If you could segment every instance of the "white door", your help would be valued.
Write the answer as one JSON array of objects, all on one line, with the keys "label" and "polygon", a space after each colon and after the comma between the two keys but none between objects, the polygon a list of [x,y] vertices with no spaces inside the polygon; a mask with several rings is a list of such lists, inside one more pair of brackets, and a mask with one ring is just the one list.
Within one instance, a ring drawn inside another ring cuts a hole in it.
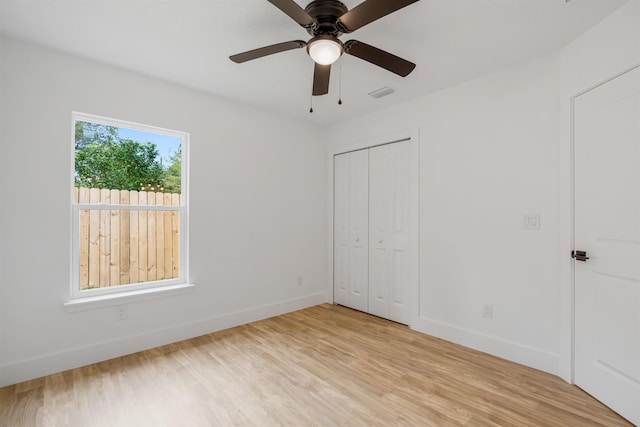
[{"label": "white door", "polygon": [[334,156],[334,302],[362,311],[368,311],[368,150],[361,150]]},{"label": "white door", "polygon": [[405,324],[410,322],[409,300],[410,286],[410,233],[409,229],[410,219],[410,141],[405,141],[376,147],[370,149],[369,158],[369,234],[370,238],[369,253],[369,313]]},{"label": "white door", "polygon": [[586,252],[587,260],[575,260],[575,380],[576,384],[635,424],[640,425],[640,67],[613,79],[575,98],[574,105],[575,169],[575,249]]}]

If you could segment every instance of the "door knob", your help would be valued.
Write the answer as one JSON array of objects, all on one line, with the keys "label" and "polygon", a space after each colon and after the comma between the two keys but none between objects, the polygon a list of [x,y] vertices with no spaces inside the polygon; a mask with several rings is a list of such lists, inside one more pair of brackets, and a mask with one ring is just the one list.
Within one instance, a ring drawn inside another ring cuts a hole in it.
[{"label": "door knob", "polygon": [[379,239],[378,242],[379,243],[381,244],[383,241],[382,239]]},{"label": "door knob", "polygon": [[359,242],[360,238],[359,240],[359,237],[356,237],[355,240],[357,242]]},{"label": "door knob", "polygon": [[578,261],[582,261],[585,262],[590,258],[587,256],[585,251],[572,251],[570,256]]}]

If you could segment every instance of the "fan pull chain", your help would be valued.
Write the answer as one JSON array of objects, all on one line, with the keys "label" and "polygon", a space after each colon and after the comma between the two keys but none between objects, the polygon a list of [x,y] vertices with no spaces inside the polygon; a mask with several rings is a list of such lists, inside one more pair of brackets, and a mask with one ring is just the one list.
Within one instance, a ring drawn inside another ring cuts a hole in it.
[{"label": "fan pull chain", "polygon": [[[313,91],[310,96],[310,107],[309,112],[310,114],[313,113]],[[313,88],[313,76],[311,82]],[[315,73],[312,73],[312,77],[314,74]]]},{"label": "fan pull chain", "polygon": [[342,61],[341,59],[339,66],[339,96],[338,105],[342,105],[341,93],[341,89],[342,71]]}]

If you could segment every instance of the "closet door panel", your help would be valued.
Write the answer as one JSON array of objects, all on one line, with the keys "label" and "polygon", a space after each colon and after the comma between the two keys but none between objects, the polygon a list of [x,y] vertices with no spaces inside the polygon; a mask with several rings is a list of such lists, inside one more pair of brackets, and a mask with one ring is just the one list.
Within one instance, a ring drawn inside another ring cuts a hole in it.
[{"label": "closet door panel", "polygon": [[350,191],[350,156],[347,154],[334,157],[334,302],[338,304],[349,305],[349,281],[350,269],[349,254],[350,250],[349,246],[350,242],[350,211],[349,207]]},{"label": "closet door panel", "polygon": [[368,311],[369,293],[369,199],[369,150],[362,150],[349,153],[350,159],[350,259],[350,293],[348,306],[363,311]]},{"label": "closet door panel", "polygon": [[369,313],[388,319],[389,307],[389,274],[388,251],[383,247],[373,247],[370,251],[369,300]]},{"label": "closet door panel", "polygon": [[369,271],[371,291],[369,302],[370,313],[387,319],[389,311],[389,275],[390,271],[388,237],[390,215],[390,192],[391,186],[390,153],[389,144],[370,149],[369,165],[370,169],[369,207],[370,231],[371,242],[369,251],[370,261]]},{"label": "closet door panel", "polygon": [[363,150],[334,156],[334,301],[339,304],[364,311],[368,310],[368,162],[368,150]]},{"label": "closet door panel", "polygon": [[391,205],[389,223],[390,230],[389,237],[391,269],[389,291],[390,295],[389,306],[389,319],[405,324],[410,324],[410,307],[409,303],[410,285],[410,243],[411,239],[410,220],[410,193],[411,183],[410,179],[411,151],[410,141],[406,141],[390,145],[390,166],[392,181],[390,192]]},{"label": "closet door panel", "polygon": [[391,266],[389,290],[390,295],[389,300],[388,318],[397,322],[404,324],[409,324],[410,318],[409,298],[410,264],[409,254],[407,250],[396,250],[391,251]]},{"label": "closet door panel", "polygon": [[409,300],[409,270],[410,266],[409,247],[410,240],[409,217],[410,202],[409,198],[410,180],[409,170],[410,162],[410,145],[407,141],[370,148],[370,190],[369,218],[370,222],[370,254],[369,277],[375,291],[369,295],[370,313],[408,325],[410,318]]}]

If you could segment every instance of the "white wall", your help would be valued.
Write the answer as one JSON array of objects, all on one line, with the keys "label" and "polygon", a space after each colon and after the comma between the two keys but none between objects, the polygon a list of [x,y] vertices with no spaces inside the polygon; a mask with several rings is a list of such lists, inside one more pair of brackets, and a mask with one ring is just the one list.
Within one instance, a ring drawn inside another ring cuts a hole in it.
[{"label": "white wall", "polygon": [[[640,19],[639,1],[633,0],[562,51],[415,100],[330,127],[327,136],[330,149],[372,139],[417,126],[420,130],[420,286],[419,317],[411,326],[416,329],[558,375],[571,381],[571,365],[570,236],[570,173],[568,104],[571,95],[639,61]],[[520,227],[523,214],[541,214],[541,230],[525,230]],[[493,303],[494,315],[492,321],[481,317],[484,303]]]},{"label": "white wall", "polygon": [[[0,385],[7,384],[151,347],[326,301],[325,252],[325,149],[321,129],[156,80],[6,38],[0,38],[0,199],[3,203],[0,212]],[[62,308],[69,295],[70,255],[71,110],[191,132],[190,279],[197,285],[192,293],[128,304],[128,320],[115,321],[115,307],[68,313]],[[297,285],[299,275],[303,278],[303,286]]]}]

